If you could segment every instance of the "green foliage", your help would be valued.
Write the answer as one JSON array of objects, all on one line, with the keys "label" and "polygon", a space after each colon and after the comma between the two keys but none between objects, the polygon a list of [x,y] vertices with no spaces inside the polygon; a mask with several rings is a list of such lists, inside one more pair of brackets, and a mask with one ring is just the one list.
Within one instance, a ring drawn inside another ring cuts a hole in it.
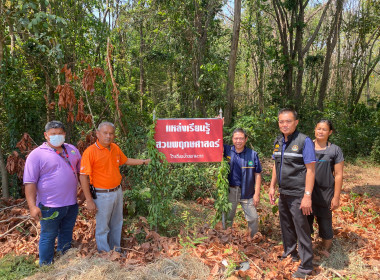
[{"label": "green foliage", "polygon": [[173,164],[170,169],[170,176],[169,181],[171,186],[173,190],[172,194],[174,199],[187,199],[194,200],[200,197],[211,197],[213,194],[216,177],[217,169],[215,164],[211,164],[207,163],[204,164],[200,163],[185,163],[183,164]]},{"label": "green foliage", "polygon": [[201,237],[197,237],[197,231],[194,229],[192,234],[190,234],[191,230],[194,228],[195,224],[195,220],[186,209],[181,215],[181,219],[184,225],[183,232],[183,236],[180,234],[178,235],[180,244],[183,248],[185,251],[191,248],[196,248],[196,245],[203,243],[203,240],[209,238],[205,236]]},{"label": "green foliage", "polygon": [[156,230],[160,229],[164,229],[169,226],[171,219],[171,203],[172,199],[171,192],[172,191],[171,187],[168,183],[168,164],[164,155],[157,150],[154,138],[155,130],[155,121],[150,127],[150,131],[148,132],[147,155],[151,160],[151,161],[144,172],[144,183],[150,188],[151,194],[151,198],[148,207],[149,214],[148,217],[148,221],[151,227],[155,227]]},{"label": "green foliage", "polygon": [[[25,60],[21,58],[13,61],[6,61],[7,66],[4,71],[0,71],[0,81],[2,110],[4,110],[4,115],[1,120],[7,129],[7,135],[4,136],[4,139],[7,144],[9,149],[14,149],[24,132],[29,132],[30,136],[39,144],[43,138],[42,132],[45,119],[40,117],[45,115],[46,109],[40,104],[46,104],[43,96],[39,91],[39,87],[44,86],[40,79],[34,77],[35,73],[27,69]],[[17,83],[11,82],[17,79]]]},{"label": "green foliage", "polygon": [[277,113],[278,109],[274,107],[268,107],[264,113],[260,114],[256,111],[249,115],[244,115],[238,118],[235,122],[232,128],[228,130],[227,135],[225,139],[227,138],[227,143],[231,141],[233,129],[239,127],[244,128],[248,136],[247,146],[258,152],[260,156],[271,156],[273,151],[273,142],[275,138],[279,133],[277,119]]},{"label": "green foliage", "polygon": [[0,259],[0,279],[5,280],[13,280],[22,279],[28,276],[32,275],[38,270],[38,266],[37,266],[33,257],[29,256],[21,256],[7,255]]},{"label": "green foliage", "polygon": [[219,221],[221,220],[223,215],[227,215],[227,214],[231,209],[231,204],[228,200],[229,187],[228,176],[228,175],[230,171],[230,167],[227,161],[223,157],[223,161],[222,161],[220,166],[216,185],[217,189],[217,193],[216,200],[214,206],[216,210],[216,214],[213,223],[214,225]]},{"label": "green foliage", "polygon": [[[327,106],[323,112],[315,111],[303,112],[300,124],[303,123],[304,131],[314,139],[314,128],[317,121],[322,118],[327,118],[332,121],[335,130],[330,139],[331,142],[337,145],[341,148],[346,159],[354,159],[363,156],[370,156],[372,148],[376,148],[377,147],[373,144],[380,133],[380,112],[375,108],[368,107],[361,103],[356,105],[352,113],[340,105],[332,103]],[[376,156],[376,151],[372,153]]]},{"label": "green foliage", "polygon": [[[58,95],[53,93],[56,85],[64,83],[65,76],[58,73],[65,63],[77,75],[90,64],[106,70],[107,82],[96,87],[96,94],[89,94],[83,110],[88,114],[90,105],[95,123],[105,120],[113,121],[118,127],[118,142],[130,157],[146,156],[146,136],[151,120],[150,115],[155,107],[158,117],[213,117],[228,102],[225,91],[232,30],[231,24],[220,15],[226,1],[108,1],[108,8],[104,2],[87,0],[79,1],[47,1],[27,0],[23,1],[5,1],[0,13],[1,60],[0,83],[0,138],[5,157],[11,153],[23,133],[27,131],[38,145],[43,141],[42,129],[47,120],[53,118],[66,122],[67,110],[47,110],[46,98],[58,104]],[[326,52],[326,40],[331,24],[331,20],[324,20],[316,38],[304,59],[304,66],[298,65],[297,56],[291,58],[283,52],[275,18],[266,16],[275,12],[268,1],[252,0],[242,2],[242,24],[236,70],[233,121],[233,127],[226,128],[226,142],[230,142],[232,128],[240,126],[247,130],[249,137],[248,147],[254,148],[262,156],[271,156],[273,139],[279,132],[276,120],[279,108],[297,103],[300,117],[299,130],[313,138],[315,122],[322,117],[332,119],[337,131],[330,140],[341,147],[347,159],[370,156],[376,162],[380,162],[379,111],[376,87],[379,83],[378,66],[372,72],[363,91],[368,95],[366,104],[355,101],[368,70],[377,60],[378,46],[377,28],[379,4],[373,0],[366,1],[342,12],[343,21],[332,61],[335,75],[331,75],[323,110],[316,107]],[[167,185],[175,199],[191,199],[210,194],[216,180],[216,166],[203,164],[168,165]],[[131,189],[126,194],[132,200],[128,206],[131,213],[146,214],[153,195],[153,186],[143,182],[145,167],[121,167]],[[113,91],[105,61],[108,37],[113,47],[111,58],[114,78],[120,92],[118,101],[125,130],[120,127]],[[320,12],[314,18],[306,21],[298,17],[288,29],[294,33],[297,25],[304,29],[302,44],[306,43],[317,26]],[[89,130],[88,124],[70,123],[67,139],[74,143],[80,136],[80,132]],[[289,16],[299,8],[295,0],[277,2]],[[294,100],[294,88],[297,73],[303,74],[299,100]],[[19,195],[21,183],[14,177],[10,177],[12,194]],[[315,13],[320,5],[305,6],[305,16]],[[81,81],[72,82],[77,99],[80,95]],[[293,66],[291,79],[283,74]],[[292,92],[287,92],[286,84],[293,86]]]},{"label": "green foliage", "polygon": [[231,276],[236,270],[236,269],[238,266],[238,265],[233,259],[229,259],[227,263],[228,263],[226,269],[224,273],[224,276],[227,278]]},{"label": "green foliage", "polygon": [[204,236],[202,237],[198,237],[196,236],[196,232],[194,232],[192,237],[188,235],[183,237],[180,235],[178,235],[179,239],[179,242],[185,251],[191,248],[196,248],[196,245],[202,244],[204,242],[202,241],[206,239],[209,238]]}]

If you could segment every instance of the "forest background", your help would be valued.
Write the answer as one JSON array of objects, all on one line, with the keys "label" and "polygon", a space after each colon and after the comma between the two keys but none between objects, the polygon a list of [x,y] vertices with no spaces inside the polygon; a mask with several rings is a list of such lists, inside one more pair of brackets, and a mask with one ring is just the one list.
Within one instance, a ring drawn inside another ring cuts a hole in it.
[{"label": "forest background", "polygon": [[[147,157],[147,137],[154,115],[159,118],[182,118],[215,117],[222,108],[225,119],[225,141],[229,143],[232,129],[240,126],[248,131],[249,143],[263,158],[271,155],[273,139],[278,134],[277,113],[280,108],[291,106],[299,112],[301,131],[312,136],[315,123],[321,118],[330,118],[337,129],[331,140],[341,147],[347,160],[366,157],[376,162],[380,162],[380,82],[379,73],[380,47],[379,42],[380,2],[373,0],[325,0],[321,1],[295,0],[253,0],[239,1],[199,0],[167,1],[163,0],[97,1],[0,0],[0,163],[3,197],[22,197],[22,170],[25,158],[31,148],[43,142],[43,128],[46,122],[54,119],[63,121],[67,128],[66,142],[77,144],[82,150],[93,140],[92,131],[103,120],[113,121],[117,127],[117,142],[129,157]],[[215,183],[216,172],[214,164],[182,165],[170,165],[169,181],[174,198],[196,198],[205,194],[205,187]],[[147,186],[139,182],[143,172],[137,168],[123,169],[126,184],[135,186],[131,194],[137,201],[146,199],[140,190]]]},{"label": "forest background", "polygon": [[[225,135],[228,142],[232,128],[240,126],[248,130],[251,145],[263,156],[271,155],[273,139],[277,133],[276,117],[278,109],[287,106],[296,107],[300,116],[300,130],[312,136],[315,122],[322,117],[332,119],[337,132],[331,139],[343,149],[346,158],[369,156],[380,162],[379,68],[380,50],[379,41],[380,3],[373,0],[347,0],[307,1],[303,0],[269,1],[258,0],[236,1],[203,0],[181,1],[109,1],[12,1],[1,0],[0,11],[0,124],[0,162],[3,196],[20,196],[20,176],[7,176],[4,163],[26,131],[38,146],[43,140],[43,128],[47,121],[55,119],[63,121],[67,127],[67,142],[76,144],[81,140],[103,120],[114,121],[118,127],[118,142],[129,157],[137,157],[144,153],[148,127],[152,122],[153,110],[158,118],[175,118],[214,117],[223,109],[226,124]],[[23,165],[17,161],[12,173],[17,173],[17,165]]]}]

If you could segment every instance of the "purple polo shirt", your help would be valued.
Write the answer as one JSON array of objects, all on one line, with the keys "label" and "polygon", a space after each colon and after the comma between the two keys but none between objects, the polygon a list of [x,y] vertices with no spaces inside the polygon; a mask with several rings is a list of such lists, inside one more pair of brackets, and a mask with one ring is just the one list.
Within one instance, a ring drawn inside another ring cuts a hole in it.
[{"label": "purple polo shirt", "polygon": [[[77,204],[77,188],[78,180],[71,167],[66,160],[59,155],[50,147],[45,143],[44,143],[32,151],[27,158],[25,165],[23,179],[24,184],[29,183],[35,183],[37,188],[37,199],[36,204],[42,203],[45,207],[61,207]],[[79,173],[80,169],[81,156],[78,150],[73,145],[64,143],[64,145],[68,153],[70,162],[76,173]]]}]

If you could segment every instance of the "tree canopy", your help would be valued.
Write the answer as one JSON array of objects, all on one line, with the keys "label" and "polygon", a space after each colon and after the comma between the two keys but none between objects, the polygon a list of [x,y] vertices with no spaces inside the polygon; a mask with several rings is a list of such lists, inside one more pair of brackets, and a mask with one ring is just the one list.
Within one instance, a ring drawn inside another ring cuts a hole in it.
[{"label": "tree canopy", "polygon": [[[45,0],[0,0],[0,164],[2,178],[6,178],[5,161],[26,131],[35,145],[43,141],[42,128],[47,121],[55,119],[63,121],[67,127],[68,143],[86,142],[86,136],[103,120],[113,121],[118,127],[119,141],[132,155],[144,152],[147,132],[151,123],[154,109],[158,117],[215,117],[222,107],[226,117],[226,135],[233,127],[242,126],[247,129],[252,145],[263,155],[271,155],[272,141],[277,132],[276,118],[278,109],[285,106],[295,107],[301,116],[300,128],[311,135],[315,122],[322,117],[333,119],[338,133],[331,139],[343,148],[345,155],[352,157],[372,155],[375,160],[380,161],[379,67],[380,51],[379,39],[380,3],[374,0],[270,0],[223,1],[217,0],[174,1],[162,0],[100,0],[63,1]],[[10,181],[17,185],[17,179],[10,177]]]}]

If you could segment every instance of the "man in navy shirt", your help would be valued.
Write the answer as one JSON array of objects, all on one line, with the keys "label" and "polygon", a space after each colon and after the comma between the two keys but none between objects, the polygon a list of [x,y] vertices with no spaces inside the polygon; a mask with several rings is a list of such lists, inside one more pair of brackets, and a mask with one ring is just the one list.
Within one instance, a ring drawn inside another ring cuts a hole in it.
[{"label": "man in navy shirt", "polygon": [[[282,134],[274,141],[274,147],[273,158],[275,161],[273,168],[269,194],[270,201],[272,205],[275,203],[275,186],[278,182],[280,196],[278,204],[284,252],[280,258],[285,258],[290,255],[294,261],[298,259],[298,254],[302,261],[297,270],[293,275],[294,278],[305,278],[313,269],[312,261],[313,255],[310,227],[308,226],[307,215],[311,214],[312,208],[311,195],[314,187],[315,169],[315,163],[316,161],[313,142],[309,137],[297,131],[298,120],[296,111],[289,109],[281,109],[278,115],[279,123],[279,127]],[[298,241],[298,252],[297,254],[297,239]]]},{"label": "man in navy shirt", "polygon": [[250,235],[252,237],[258,232],[258,215],[256,209],[260,199],[261,174],[262,168],[257,153],[245,146],[248,138],[244,130],[240,128],[238,128],[233,131],[232,141],[234,146],[224,145],[224,155],[227,159],[230,165],[229,182],[229,200],[232,204],[232,208],[227,218],[230,223],[232,224],[236,211],[238,203],[240,203],[245,214],[245,217],[248,223],[248,226],[251,232]]}]

